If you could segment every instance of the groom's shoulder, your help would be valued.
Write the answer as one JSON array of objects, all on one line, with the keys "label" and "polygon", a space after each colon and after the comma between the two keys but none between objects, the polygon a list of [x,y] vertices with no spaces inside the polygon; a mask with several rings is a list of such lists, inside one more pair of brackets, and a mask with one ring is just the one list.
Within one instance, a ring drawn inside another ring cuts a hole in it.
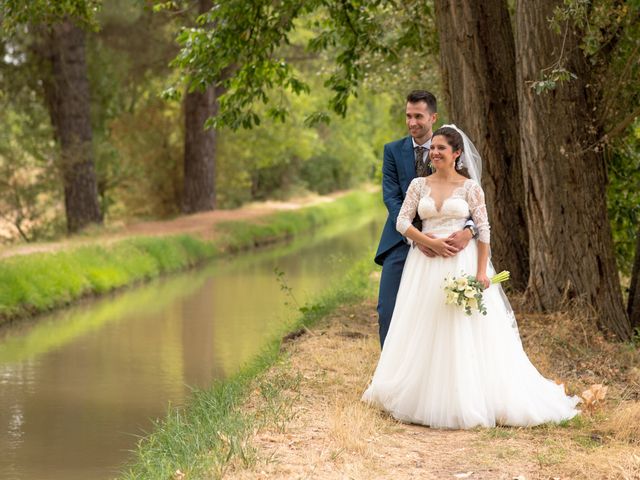
[{"label": "groom's shoulder", "polygon": [[405,142],[410,141],[410,136],[407,136],[402,138],[388,143],[384,145],[384,148],[393,150],[401,148],[405,143]]}]

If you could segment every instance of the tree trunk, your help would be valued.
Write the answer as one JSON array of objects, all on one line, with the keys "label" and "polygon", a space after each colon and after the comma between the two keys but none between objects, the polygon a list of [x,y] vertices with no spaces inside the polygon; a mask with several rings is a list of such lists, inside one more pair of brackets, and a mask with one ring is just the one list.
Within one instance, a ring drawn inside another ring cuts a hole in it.
[{"label": "tree trunk", "polygon": [[435,7],[439,36],[441,67],[446,102],[452,121],[465,131],[474,142],[483,159],[483,184],[492,227],[492,258],[498,269],[508,269],[511,273],[510,285],[518,290],[525,290],[528,278],[528,244],[519,138],[515,61],[515,44],[506,0],[489,0],[481,2],[470,0],[436,0]]},{"label": "tree trunk", "polygon": [[640,329],[640,283],[639,279],[640,275],[640,228],[637,234],[637,238],[635,256],[631,279],[628,302],[628,309],[627,309],[632,328],[636,328]]},{"label": "tree trunk", "polygon": [[60,146],[60,156],[59,165],[63,181],[66,218],[68,232],[72,234],[91,223],[101,223],[102,219],[98,200],[97,185],[93,159],[89,85],[85,53],[85,39],[83,30],[67,20],[49,27],[44,34],[44,41],[39,50],[50,69],[49,75],[45,76],[43,83],[45,97],[57,141]]},{"label": "tree trunk", "polygon": [[204,122],[216,113],[216,106],[215,87],[209,87],[205,92],[195,91],[187,94],[185,100],[185,139],[184,162],[184,193],[183,210],[188,213],[215,209],[215,161],[216,133],[214,129],[204,130]]},{"label": "tree trunk", "polygon": [[[185,133],[184,156],[184,186],[183,209],[185,213],[213,210],[215,206],[215,171],[216,133],[214,129],[205,129],[204,124],[207,119],[215,115],[217,110],[217,95],[215,86],[209,86],[204,92],[199,90],[187,93],[185,99]],[[198,0],[198,10],[201,15],[210,9],[212,4],[210,0]]]},{"label": "tree trunk", "polygon": [[[596,310],[601,327],[606,327],[622,339],[628,339],[631,332],[630,324],[625,314],[614,256],[611,229],[606,206],[606,166],[603,152],[593,149],[602,132],[600,127],[591,123],[598,99],[590,86],[598,83],[589,81],[589,67],[579,45],[579,36],[570,29],[557,35],[550,27],[548,19],[555,7],[562,5],[562,0],[518,0],[516,7],[516,32],[520,137],[524,176],[527,223],[529,228],[530,277],[527,292],[529,298],[541,310],[555,310],[561,308],[566,300],[579,297]],[[567,69],[577,75],[577,79],[558,84],[557,89],[537,95],[529,84],[540,78],[540,72],[554,65],[563,54]]]}]

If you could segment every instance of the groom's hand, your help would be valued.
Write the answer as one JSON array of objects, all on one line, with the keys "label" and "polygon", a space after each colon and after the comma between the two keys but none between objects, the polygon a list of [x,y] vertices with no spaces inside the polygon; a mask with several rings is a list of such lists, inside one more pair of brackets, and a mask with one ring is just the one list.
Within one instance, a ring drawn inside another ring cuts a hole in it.
[{"label": "groom's hand", "polygon": [[447,238],[446,243],[454,247],[459,251],[465,248],[468,244],[472,237],[472,233],[470,229],[467,228],[460,231],[455,232]]}]

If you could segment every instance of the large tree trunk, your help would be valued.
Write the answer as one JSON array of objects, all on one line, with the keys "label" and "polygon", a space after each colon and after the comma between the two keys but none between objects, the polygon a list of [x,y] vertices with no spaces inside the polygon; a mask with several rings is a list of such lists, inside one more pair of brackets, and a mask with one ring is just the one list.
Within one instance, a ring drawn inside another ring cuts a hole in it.
[{"label": "large tree trunk", "polygon": [[205,121],[216,113],[216,102],[215,87],[209,87],[205,92],[195,91],[187,94],[185,100],[185,139],[184,162],[184,191],[183,210],[188,213],[215,209],[215,163],[216,133],[214,129],[205,130],[204,125]]},{"label": "large tree trunk", "polygon": [[[600,126],[591,124],[597,101],[589,82],[589,67],[579,45],[579,39],[572,29],[557,35],[550,27],[548,19],[555,7],[562,4],[562,0],[519,0],[516,6],[516,39],[521,152],[523,161],[527,221],[529,228],[530,277],[527,291],[529,299],[541,310],[559,309],[567,299],[580,297],[597,312],[600,324],[614,332],[621,339],[628,339],[632,330],[624,311],[612,244],[611,231],[606,205],[606,165],[603,153],[594,149],[601,132]],[[539,79],[541,71],[554,65],[561,56],[565,56],[567,68],[579,77],[575,80],[559,84],[555,90],[537,95],[529,83]]]},{"label": "large tree trunk", "polygon": [[635,256],[631,279],[627,310],[632,328],[636,328],[640,329],[640,270],[640,228],[637,234],[637,238]]},{"label": "large tree trunk", "polygon": [[85,51],[85,39],[83,30],[69,20],[55,24],[43,32],[44,41],[39,50],[50,69],[43,82],[44,92],[55,134],[60,146],[60,158],[59,165],[63,180],[65,207],[68,232],[73,233],[91,223],[100,223],[102,219],[99,206],[92,147],[92,132],[90,112],[90,98]]},{"label": "large tree trunk", "polygon": [[474,142],[483,159],[483,184],[492,227],[492,256],[497,268],[511,270],[511,286],[519,290],[525,290],[529,274],[528,245],[519,139],[515,60],[515,44],[506,0],[489,0],[480,2],[472,0],[436,0],[435,7],[439,36],[441,66],[446,102],[452,121],[465,131]]},{"label": "large tree trunk", "polygon": [[[185,99],[184,189],[183,210],[188,213],[211,210],[215,209],[215,171],[216,133],[214,129],[205,129],[204,124],[207,119],[215,115],[217,110],[217,96],[215,86],[209,86],[204,92],[199,90],[187,93]],[[213,6],[210,0],[198,0],[198,13],[203,14]]]}]

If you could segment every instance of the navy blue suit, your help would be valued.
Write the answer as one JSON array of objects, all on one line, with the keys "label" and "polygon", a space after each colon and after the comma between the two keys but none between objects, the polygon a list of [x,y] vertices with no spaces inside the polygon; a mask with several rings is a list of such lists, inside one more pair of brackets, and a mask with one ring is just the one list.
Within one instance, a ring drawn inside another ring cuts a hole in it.
[{"label": "navy blue suit", "polygon": [[378,301],[379,329],[381,346],[383,345],[388,331],[398,291],[404,265],[410,246],[402,235],[396,230],[396,220],[410,183],[416,177],[414,148],[411,136],[407,137],[385,145],[382,170],[383,176],[382,184],[383,192],[383,199],[388,211],[388,216],[384,227],[375,258],[376,263],[383,266]]}]

